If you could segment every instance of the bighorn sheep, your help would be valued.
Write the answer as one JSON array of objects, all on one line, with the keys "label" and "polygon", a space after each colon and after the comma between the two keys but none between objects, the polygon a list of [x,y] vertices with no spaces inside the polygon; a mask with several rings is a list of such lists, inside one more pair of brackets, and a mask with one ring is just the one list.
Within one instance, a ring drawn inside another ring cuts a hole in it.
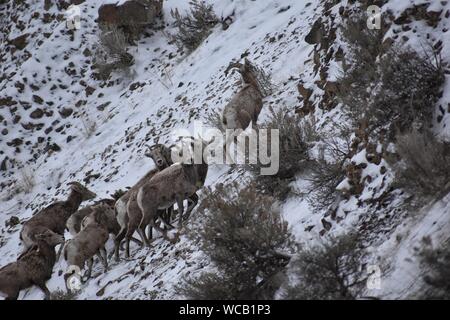
[{"label": "bighorn sheep", "polygon": [[[256,127],[257,120],[263,106],[263,94],[256,75],[254,66],[246,58],[244,64],[232,62],[225,71],[225,74],[228,75],[229,71],[235,68],[237,68],[242,77],[244,84],[243,88],[237,93],[225,107],[222,114],[222,124],[224,129],[240,129],[245,130],[252,121],[252,127]],[[228,148],[229,145],[234,136],[230,135],[226,140],[224,146]]]},{"label": "bighorn sheep", "polygon": [[[207,175],[208,165],[206,161],[202,158],[203,160],[201,164],[189,164],[183,163],[175,164],[154,175],[151,179],[140,187],[137,194],[137,203],[142,213],[142,217],[139,228],[142,229],[149,224],[158,231],[164,234],[166,233],[154,222],[159,217],[161,210],[172,207],[176,202],[178,206],[179,218],[179,225],[182,225],[184,209],[183,201],[188,199],[194,195],[204,184]],[[202,141],[203,149],[207,144]],[[191,143],[195,146],[195,140]]]},{"label": "bighorn sheep", "polygon": [[116,235],[120,231],[120,227],[116,220],[115,213],[115,204],[118,199],[126,193],[120,189],[112,195],[113,199],[103,199],[98,201],[91,206],[87,206],[79,210],[72,215],[70,217],[67,221],[66,226],[73,237],[80,232],[83,219],[92,213],[97,207],[101,208],[108,218],[108,229],[110,233]]},{"label": "bighorn sheep", "polygon": [[[115,239],[115,254],[116,260],[119,260],[119,250],[121,241],[123,240],[128,230],[130,230],[134,233],[141,219],[142,215],[140,210],[136,203],[136,197],[138,189],[147,181],[149,181],[156,173],[172,164],[171,155],[171,149],[161,144],[156,144],[148,148],[150,149],[145,154],[146,156],[152,158],[156,166],[156,168],[150,171],[142,178],[129,190],[121,197],[117,201],[115,206],[117,222],[118,222],[121,228]],[[147,239],[145,235],[145,227],[139,231],[144,244]],[[131,236],[126,239],[126,247],[127,257],[129,257],[129,243],[132,239]],[[134,223],[135,220],[139,221],[138,224]]]},{"label": "bighorn sheep", "polygon": [[56,259],[55,246],[64,242],[64,237],[47,229],[44,233],[34,234],[34,245],[21,255],[16,262],[11,263],[0,269],[0,295],[6,295],[6,300],[17,300],[20,291],[34,285],[40,288],[45,294],[46,299],[50,299],[50,292],[46,286],[46,282],[51,276]]},{"label": "bighorn sheep", "polygon": [[[87,261],[88,269],[85,276],[88,280],[91,275],[94,255],[97,255],[99,259],[103,264],[106,272],[108,267],[105,245],[109,237],[108,224],[108,218],[101,208],[97,206],[91,214],[84,218],[82,225],[82,229],[74,238],[67,241],[64,247],[64,258],[67,262],[70,270],[72,270],[71,266],[77,266],[81,271]],[[72,274],[67,272],[64,276],[65,280]]]},{"label": "bighorn sheep", "polygon": [[58,234],[63,235],[65,230],[67,221],[71,215],[77,211],[80,204],[84,201],[95,198],[96,194],[92,192],[78,182],[72,182],[68,184],[71,186],[71,191],[66,201],[62,201],[56,202],[43,209],[35,215],[25,222],[20,234],[20,238],[25,246],[25,250],[36,243],[35,235],[41,234],[47,230],[50,230]]}]

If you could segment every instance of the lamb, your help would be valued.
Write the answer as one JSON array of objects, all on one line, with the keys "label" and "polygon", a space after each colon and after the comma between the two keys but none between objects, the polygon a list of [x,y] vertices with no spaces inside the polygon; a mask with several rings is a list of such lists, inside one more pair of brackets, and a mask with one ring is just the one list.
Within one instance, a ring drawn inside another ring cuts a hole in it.
[{"label": "lamb", "polygon": [[[161,210],[172,207],[176,202],[178,206],[179,216],[179,226],[182,227],[184,208],[183,201],[191,197],[204,185],[208,170],[208,165],[206,160],[199,164],[178,163],[171,166],[154,175],[151,179],[140,187],[137,194],[137,203],[142,213],[142,217],[139,228],[145,228],[145,226],[150,225],[158,231],[165,235],[165,231],[155,224],[155,220],[159,217]],[[207,144],[202,142],[204,148]],[[195,144],[194,140],[192,143]]]},{"label": "lamb", "polygon": [[77,211],[82,202],[88,200],[95,198],[96,194],[92,192],[78,182],[70,182],[71,190],[67,200],[56,202],[43,209],[35,215],[25,222],[20,234],[20,238],[25,247],[25,251],[36,243],[36,235],[44,233],[46,230],[50,230],[58,234],[63,235],[66,227],[66,223],[70,216]]},{"label": "lamb", "polygon": [[46,285],[46,281],[50,279],[56,259],[55,246],[64,242],[64,237],[47,229],[42,233],[34,234],[34,245],[25,252],[20,255],[16,262],[11,263],[0,269],[0,295],[6,296],[6,300],[16,300],[21,290],[25,289],[33,285],[35,285],[43,291],[46,299],[50,299],[50,292]]},{"label": "lamb", "polygon": [[[241,75],[244,83],[243,87],[231,100],[225,107],[222,114],[222,124],[224,129],[245,130],[251,122],[255,129],[258,118],[263,106],[263,94],[256,75],[254,66],[246,58],[244,63],[230,63],[224,74],[228,75],[228,72],[234,68],[237,68]],[[230,135],[225,141],[224,145],[227,149],[234,135]]]},{"label": "lamb", "polygon": [[[69,266],[68,270],[73,270],[72,266],[77,266],[81,271],[87,261],[88,269],[84,276],[86,280],[91,277],[94,255],[96,255],[103,264],[106,273],[108,266],[105,245],[109,237],[108,225],[108,218],[101,207],[97,207],[91,214],[84,218],[82,225],[82,230],[72,239],[67,241],[64,247],[64,258],[67,262]],[[67,271],[64,276],[66,281],[71,274]]]},{"label": "lamb", "polygon": [[116,220],[115,213],[115,204],[118,199],[126,193],[120,190],[112,195],[113,199],[103,199],[98,201],[94,204],[83,208],[74,213],[67,221],[66,226],[73,237],[80,232],[83,219],[92,213],[97,207],[101,207],[101,210],[107,215],[108,219],[108,229],[110,234],[116,235],[120,231],[120,227]]}]

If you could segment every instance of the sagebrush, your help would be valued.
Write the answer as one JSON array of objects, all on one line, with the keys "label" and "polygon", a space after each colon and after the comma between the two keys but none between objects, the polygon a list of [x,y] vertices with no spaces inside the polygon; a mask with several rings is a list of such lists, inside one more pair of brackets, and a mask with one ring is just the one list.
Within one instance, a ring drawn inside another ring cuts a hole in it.
[{"label": "sagebrush", "polygon": [[341,236],[329,238],[324,244],[302,249],[293,263],[293,271],[297,278],[298,284],[289,286],[283,298],[297,300],[348,300],[355,299],[361,294],[367,279],[367,276],[362,266],[363,251],[359,247],[358,237],[353,234],[350,234]]},{"label": "sagebrush", "polygon": [[211,32],[213,27],[220,21],[215,14],[212,5],[206,4],[204,1],[192,0],[189,2],[190,6],[190,12],[183,16],[177,9],[171,11],[171,15],[175,20],[175,27],[178,29],[176,34],[172,36],[174,41],[180,49],[186,48],[190,52],[196,49]]},{"label": "sagebrush", "polygon": [[450,299],[450,244],[448,240],[444,242],[438,247],[434,247],[430,239],[425,237],[422,242],[422,247],[418,250],[419,261],[423,269],[423,278],[428,287],[422,293],[421,299],[443,299],[447,300]]},{"label": "sagebrush", "polygon": [[105,80],[109,78],[111,72],[118,70],[127,73],[129,69],[134,63],[134,58],[127,50],[129,42],[127,36],[122,30],[115,27],[110,27],[102,30],[99,35],[99,44],[96,48],[94,58],[94,67],[97,69],[99,78]]},{"label": "sagebrush", "polygon": [[351,137],[351,131],[346,127],[335,125],[339,127],[337,137],[330,134],[326,134],[322,132],[318,132],[313,136],[320,137],[318,143],[321,151],[317,158],[312,161],[309,167],[311,174],[305,178],[310,182],[308,189],[308,202],[313,209],[320,211],[329,208],[336,200],[339,193],[336,188],[344,179],[346,175],[345,170],[345,163],[350,159]]},{"label": "sagebrush", "polygon": [[308,149],[309,147],[305,139],[305,135],[299,120],[287,107],[282,107],[277,110],[270,107],[268,120],[264,123],[260,125],[260,129],[268,129],[268,145],[271,145],[270,136],[271,138],[270,130],[278,130],[279,138],[279,146],[278,150],[269,150],[273,152],[279,151],[279,169],[277,173],[273,175],[260,175],[261,168],[265,166],[258,161],[256,164],[249,164],[247,167],[254,175],[259,189],[265,193],[274,195],[281,200],[285,199],[292,191],[290,183],[295,180],[296,175],[301,172],[307,167],[309,159]]},{"label": "sagebrush", "polygon": [[441,94],[442,85],[445,81],[443,63],[438,49],[431,46],[421,52],[416,51],[406,46],[393,45],[382,40],[385,32],[384,28],[371,30],[366,27],[367,15],[362,13],[355,15],[347,21],[342,30],[343,39],[347,42],[349,51],[344,62],[343,74],[338,80],[338,97],[348,111],[354,121],[355,125],[363,125],[371,136],[386,136],[392,140],[398,131],[404,131],[413,124],[419,127],[427,127],[431,123],[434,106]]},{"label": "sagebrush", "polygon": [[445,141],[441,141],[432,133],[428,129],[421,132],[413,129],[397,137],[396,151],[400,160],[387,158],[394,168],[396,179],[396,185],[407,190],[421,200],[426,200],[430,197],[440,198],[441,195],[444,195],[450,191],[450,143]]},{"label": "sagebrush", "polygon": [[259,194],[254,184],[250,184],[241,189],[237,183],[232,183],[226,186],[220,185],[214,191],[207,189],[199,209],[199,215],[205,217],[198,229],[192,230],[194,236],[198,236],[202,250],[206,253],[217,268],[218,272],[204,274],[197,278],[191,278],[180,287],[180,291],[188,297],[200,299],[255,299],[274,295],[273,291],[267,292],[267,283],[271,281],[275,275],[283,269],[289,261],[290,257],[289,253],[294,249],[293,239],[287,224],[282,218],[279,208],[273,198],[268,196]]}]

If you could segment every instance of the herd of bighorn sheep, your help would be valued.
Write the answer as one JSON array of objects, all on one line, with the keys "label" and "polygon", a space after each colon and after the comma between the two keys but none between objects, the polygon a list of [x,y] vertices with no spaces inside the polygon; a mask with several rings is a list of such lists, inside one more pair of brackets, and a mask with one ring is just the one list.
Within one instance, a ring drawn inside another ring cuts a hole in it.
[{"label": "herd of bighorn sheep", "polygon": [[[45,282],[51,277],[53,268],[61,253],[69,266],[64,276],[66,281],[76,270],[83,270],[86,263],[88,268],[81,280],[85,281],[90,278],[95,255],[103,265],[106,273],[108,266],[108,256],[105,246],[110,234],[114,236],[114,255],[118,262],[122,243],[125,242],[125,252],[127,259],[130,255],[130,242],[134,241],[142,246],[150,246],[153,228],[169,240],[173,240],[168,234],[168,230],[175,228],[171,225],[174,204],[178,207],[178,222],[180,228],[200,199],[196,192],[204,186],[208,170],[206,158],[200,164],[172,163],[171,148],[157,143],[149,148],[145,155],[154,161],[156,168],[148,172],[133,186],[126,192],[117,191],[111,199],[103,199],[83,208],[79,209],[82,202],[96,198],[96,194],[77,182],[69,182],[70,192],[67,200],[54,203],[41,210],[24,223],[20,235],[24,250],[17,260],[0,269],[0,296],[4,296],[8,299],[17,299],[20,291],[34,285],[44,291],[46,300],[51,297]],[[223,129],[246,129],[251,123],[255,126],[262,107],[263,96],[250,62],[246,59],[244,64],[231,63],[224,73],[227,74],[232,68],[237,68],[242,77],[244,86],[223,109]],[[202,140],[191,138],[190,144],[193,150],[196,143],[201,143],[204,149],[206,143]],[[65,242],[64,234],[67,228],[73,238]],[[141,240],[132,237],[137,230]],[[57,255],[54,248],[60,245]],[[184,203],[185,199],[188,205],[185,211]]]}]

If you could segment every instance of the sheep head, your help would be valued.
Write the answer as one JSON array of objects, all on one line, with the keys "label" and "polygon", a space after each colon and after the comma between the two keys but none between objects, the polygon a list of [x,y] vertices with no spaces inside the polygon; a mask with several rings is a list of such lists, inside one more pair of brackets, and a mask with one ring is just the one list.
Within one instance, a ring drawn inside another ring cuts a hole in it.
[{"label": "sheep head", "polygon": [[156,144],[151,146],[146,146],[148,149],[144,156],[146,156],[152,159],[159,170],[161,170],[171,165],[172,164],[171,155],[171,149],[161,144]]},{"label": "sheep head", "polygon": [[49,245],[49,246],[53,247],[59,244],[64,243],[65,240],[63,235],[58,234],[50,230],[47,230],[42,233],[38,234],[35,236],[38,241],[43,241]]},{"label": "sheep head", "polygon": [[74,181],[67,184],[70,185],[72,190],[81,194],[84,201],[92,199],[96,197],[96,194],[88,189],[84,186],[78,182]]}]

